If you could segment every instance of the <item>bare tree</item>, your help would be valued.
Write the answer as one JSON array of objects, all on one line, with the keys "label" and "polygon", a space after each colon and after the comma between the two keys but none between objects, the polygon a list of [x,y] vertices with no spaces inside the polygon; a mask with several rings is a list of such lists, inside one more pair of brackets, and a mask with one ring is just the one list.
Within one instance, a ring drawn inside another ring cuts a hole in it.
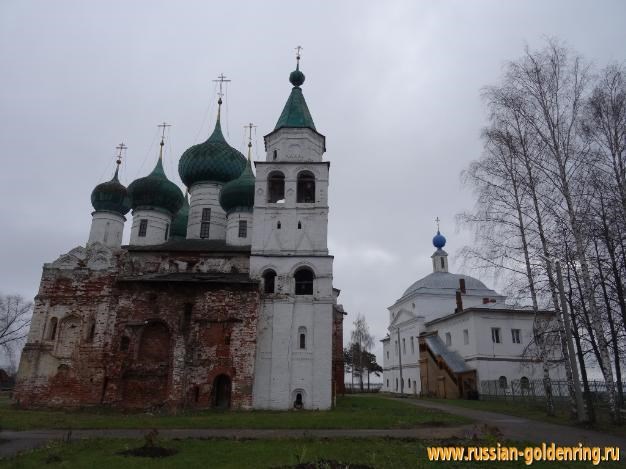
[{"label": "bare tree", "polygon": [[[532,304],[534,310],[552,304],[559,320],[558,328],[570,392],[573,396],[576,362],[568,360],[571,354],[577,357],[587,398],[589,394],[586,367],[588,362],[596,362],[603,373],[612,420],[618,423],[624,391],[614,378],[621,379],[622,358],[626,352],[626,112],[626,75],[623,67],[611,64],[596,77],[587,62],[555,40],[548,40],[547,45],[537,52],[527,48],[521,59],[507,63],[502,83],[485,89],[483,95],[489,110],[489,125],[483,134],[485,153],[464,172],[464,178],[476,190],[477,208],[459,217],[474,229],[476,244],[463,250],[467,258],[480,267],[486,267],[506,278],[507,287],[517,299]],[[558,293],[553,261],[559,259],[564,266],[569,290],[562,298]],[[546,328],[536,320],[533,340],[540,359],[547,365],[546,345],[542,343]],[[571,330],[576,346],[569,351],[565,338]],[[549,376],[544,365],[544,383],[549,397]],[[588,400],[588,411],[593,420],[593,408]],[[572,417],[580,406],[572,405]]]},{"label": "bare tree", "polygon": [[21,346],[28,333],[31,317],[33,304],[24,300],[20,295],[4,295],[0,294],[0,347],[5,353],[10,362],[9,365],[15,369],[15,364],[13,360],[14,355]]}]

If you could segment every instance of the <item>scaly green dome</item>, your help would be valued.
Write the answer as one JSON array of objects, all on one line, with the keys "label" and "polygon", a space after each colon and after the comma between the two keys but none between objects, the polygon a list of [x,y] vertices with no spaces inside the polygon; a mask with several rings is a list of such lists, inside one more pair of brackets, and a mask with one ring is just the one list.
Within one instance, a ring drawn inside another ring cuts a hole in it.
[{"label": "scaly green dome", "polygon": [[123,216],[129,212],[131,206],[127,188],[120,183],[118,177],[118,171],[119,167],[117,167],[113,177],[110,181],[97,185],[91,193],[91,201],[92,205],[96,211],[108,211],[115,212]]},{"label": "scaly green dome", "polygon": [[184,152],[179,161],[179,174],[184,184],[189,187],[198,182],[215,182],[226,183],[238,177],[245,168],[246,160],[242,153],[230,146],[226,141],[221,130],[219,115],[213,133],[205,142],[192,146]]},{"label": "scaly green dome", "polygon": [[252,211],[254,204],[255,177],[253,173],[250,160],[248,160],[245,168],[239,177],[229,182],[222,187],[219,198],[220,205],[228,213],[236,211]]},{"label": "scaly green dome", "polygon": [[175,184],[167,179],[162,164],[162,158],[160,157],[154,169],[148,176],[135,180],[129,185],[128,190],[131,200],[132,209],[136,210],[140,208],[155,209],[159,209],[167,212],[173,216],[183,206],[184,197],[179,187]]},{"label": "scaly green dome", "polygon": [[188,197],[189,196],[185,195],[182,207],[178,211],[172,221],[170,231],[170,236],[173,238],[186,238],[187,232],[188,219],[189,211],[189,204]]}]

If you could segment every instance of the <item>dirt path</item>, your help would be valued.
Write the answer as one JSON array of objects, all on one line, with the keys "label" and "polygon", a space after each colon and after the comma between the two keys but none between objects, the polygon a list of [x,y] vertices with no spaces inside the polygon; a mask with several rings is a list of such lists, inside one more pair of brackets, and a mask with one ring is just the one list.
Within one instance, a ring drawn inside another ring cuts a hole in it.
[{"label": "dirt path", "polygon": [[395,400],[410,403],[418,407],[440,410],[452,414],[467,417],[482,425],[487,425],[492,430],[497,428],[504,438],[520,441],[527,441],[539,443],[544,442],[552,442],[562,445],[575,445],[580,442],[596,446],[617,446],[626,450],[626,438],[573,426],[555,424],[487,411],[464,408],[448,404],[442,401],[430,401],[424,400],[389,398]]}]

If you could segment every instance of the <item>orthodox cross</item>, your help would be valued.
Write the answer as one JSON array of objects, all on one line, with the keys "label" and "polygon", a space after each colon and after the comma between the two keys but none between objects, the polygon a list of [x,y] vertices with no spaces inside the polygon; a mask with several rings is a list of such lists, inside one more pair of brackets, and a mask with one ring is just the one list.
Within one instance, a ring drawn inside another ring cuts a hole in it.
[{"label": "orthodox cross", "polygon": [[222,72],[218,77],[218,79],[212,81],[219,83],[219,90],[218,94],[220,102],[223,95],[223,84],[226,83],[230,82],[232,80],[226,79],[226,77]]},{"label": "orthodox cross", "polygon": [[297,57],[296,55],[298,65],[301,57],[301,50],[303,50],[303,48],[302,46],[298,46],[294,49],[297,51]]},{"label": "orthodox cross", "polygon": [[247,125],[243,127],[247,129],[249,134],[248,137],[249,138],[248,147],[251,147],[252,145],[251,140],[252,142],[252,129],[258,127],[253,124],[254,123],[250,123]]},{"label": "orthodox cross", "polygon": [[122,162],[122,157],[123,151],[127,149],[128,148],[123,142],[116,146],[116,150],[118,150],[118,152],[116,164],[119,166]]},{"label": "orthodox cross", "polygon": [[249,140],[248,145],[248,157],[249,161],[251,159],[252,139],[252,129],[257,127],[252,123],[247,124],[249,125],[244,126],[244,128],[248,129],[249,137],[248,135]]},{"label": "orthodox cross", "polygon": [[156,126],[162,128],[162,136],[160,145],[163,146],[164,144],[164,138],[166,130],[166,128],[171,126],[171,124],[168,124],[164,121],[163,123]]},{"label": "orthodox cross", "polygon": [[436,220],[437,228],[438,233],[440,229],[440,221],[439,217],[436,217],[435,222]]}]

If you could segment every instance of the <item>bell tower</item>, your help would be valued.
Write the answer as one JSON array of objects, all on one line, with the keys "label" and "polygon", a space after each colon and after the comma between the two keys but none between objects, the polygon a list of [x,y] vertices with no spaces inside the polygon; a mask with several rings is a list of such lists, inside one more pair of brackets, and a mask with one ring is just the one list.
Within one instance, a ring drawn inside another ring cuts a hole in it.
[{"label": "bell tower", "polygon": [[260,320],[254,390],[255,407],[282,409],[298,406],[311,409],[328,409],[331,405],[331,352],[333,315],[332,258],[328,253],[327,243],[329,162],[322,160],[325,149],[325,137],[317,131],[302,92],[305,76],[300,70],[300,48],[298,48],[296,69],[288,77],[293,87],[275,127],[265,138],[266,159],[256,162],[256,178],[254,200],[254,228],[251,249],[250,275],[261,280],[262,290],[262,312]]}]

